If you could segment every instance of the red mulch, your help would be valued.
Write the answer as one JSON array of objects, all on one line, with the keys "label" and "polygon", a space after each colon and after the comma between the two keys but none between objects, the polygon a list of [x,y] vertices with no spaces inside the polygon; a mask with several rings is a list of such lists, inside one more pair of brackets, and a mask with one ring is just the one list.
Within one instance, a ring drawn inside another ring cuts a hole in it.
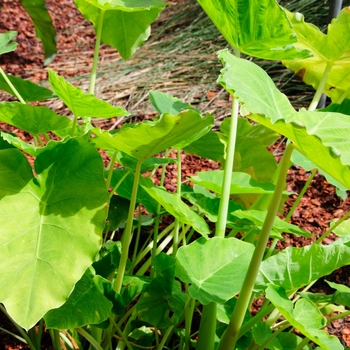
[{"label": "red mulch", "polygon": [[[0,56],[0,64],[5,72],[28,79],[36,83],[47,79],[47,67],[43,66],[43,51],[40,41],[36,38],[33,26],[28,16],[16,0],[0,0],[1,12],[0,32],[11,30],[19,31],[16,39],[18,46],[17,51]],[[350,201],[349,196],[345,202],[336,196],[334,187],[327,182],[322,175],[317,174],[290,221],[297,225],[314,234],[311,239],[286,235],[286,241],[279,243],[278,247],[294,246],[301,247],[314,241],[328,229],[330,220],[341,217],[350,210]],[[72,0],[47,0],[47,6],[57,32],[57,43],[58,55],[49,67],[65,60],[67,53],[86,58],[86,69],[76,69],[70,67],[59,73],[67,77],[89,72],[93,54],[94,32],[91,24],[83,18],[74,5]],[[190,155],[183,154],[183,163],[184,177],[192,175],[199,171],[217,168],[219,164]],[[301,168],[292,167],[288,174],[288,190],[299,193],[310,175]],[[344,319],[332,323],[329,327],[329,331],[339,337],[345,346],[350,347],[350,319]],[[0,348],[8,350],[29,349],[20,342],[0,331]],[[344,267],[330,275],[326,279],[350,286],[350,267]],[[166,180],[166,188],[172,192],[174,188],[176,170],[174,165],[169,165]],[[5,316],[0,313],[0,327],[15,331]],[[314,286],[313,291],[324,292],[330,291],[326,284],[319,281]],[[286,214],[297,196],[291,196],[285,206],[285,214]],[[323,243],[330,243],[335,237],[331,235]],[[6,94],[1,94],[0,100],[5,100],[9,98]],[[0,123],[0,127],[9,131],[8,126]],[[44,343],[42,349],[51,349]],[[28,136],[22,133],[24,139]]]}]

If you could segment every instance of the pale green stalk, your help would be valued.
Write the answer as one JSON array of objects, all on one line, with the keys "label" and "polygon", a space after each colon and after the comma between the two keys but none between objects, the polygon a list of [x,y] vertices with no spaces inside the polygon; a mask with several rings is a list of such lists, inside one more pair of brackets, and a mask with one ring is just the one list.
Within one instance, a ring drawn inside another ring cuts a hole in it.
[{"label": "pale green stalk", "polygon": [[[168,226],[158,235],[157,234],[157,239],[156,243],[154,243],[155,241],[150,242],[138,255],[134,263],[134,266],[136,266],[147,254],[148,253],[155,248],[154,253],[155,255],[157,252],[157,243],[173,229],[174,225],[174,223],[173,223]],[[172,238],[171,236],[170,241]]]},{"label": "pale green stalk", "polygon": [[[96,342],[96,343],[100,344],[101,343],[102,335],[102,329],[97,327],[93,325],[91,325],[91,336],[93,337]],[[89,350],[93,350],[93,345],[91,344],[90,343]]]},{"label": "pale green stalk", "polygon": [[162,339],[157,348],[157,350],[162,350],[166,342],[174,327],[175,326],[172,326],[168,328],[164,334]]},{"label": "pale green stalk", "polygon": [[350,310],[347,310],[347,311],[337,314],[328,318],[327,321],[326,325],[328,325],[335,320],[344,318],[350,315]]},{"label": "pale green stalk", "polygon": [[[164,250],[171,241],[173,237],[173,235],[168,235],[163,241],[157,248],[156,250],[156,254],[158,254]],[[151,263],[151,256],[142,266],[136,273],[136,275],[144,275],[148,268],[150,267]],[[187,226],[186,228],[182,230],[179,238],[182,239],[182,238],[187,232],[190,226]],[[172,247],[170,247],[167,253],[168,254],[172,253]]]},{"label": "pale green stalk", "polygon": [[132,191],[127,222],[122,238],[122,251],[119,264],[116,278],[114,284],[114,288],[115,292],[119,294],[121,290],[122,284],[127,262],[132,233],[132,227],[136,202],[137,197],[137,193],[141,171],[141,166],[144,159],[139,159],[136,166],[135,172],[135,176]]},{"label": "pale green stalk", "polygon": [[10,87],[14,94],[22,104],[26,104],[26,103],[17,90],[8,78],[1,67],[0,68],[0,73],[3,77],[6,82]]},{"label": "pale green stalk", "polygon": [[89,333],[82,328],[76,328],[75,330],[85,338],[96,350],[104,350],[96,341]]},{"label": "pale green stalk", "polygon": [[347,212],[344,216],[333,224],[323,235],[319,237],[315,243],[316,244],[321,244],[322,240],[327,237],[330,233],[332,233],[334,229],[350,216],[350,212]]},{"label": "pale green stalk", "polygon": [[[186,305],[185,310],[185,350],[190,350],[190,334],[193,317],[196,301],[195,299],[189,296],[190,300]],[[186,290],[188,289],[188,285],[186,285]]]},{"label": "pale green stalk", "polygon": [[139,244],[141,231],[142,225],[142,214],[140,206],[138,209],[138,225],[137,230],[135,243],[134,247],[133,256],[131,262],[132,266],[134,266],[134,260],[136,259],[138,248],[139,250]]},{"label": "pale green stalk", "polygon": [[125,344],[129,350],[133,350],[133,348],[128,340],[126,335],[123,332],[117,323],[111,318],[112,323],[117,332],[122,339]]},{"label": "pale green stalk", "polygon": [[230,350],[234,349],[238,338],[241,326],[243,322],[244,316],[250,301],[257,275],[263,258],[270,232],[274,222],[285,186],[286,177],[289,166],[290,158],[294,148],[294,144],[289,144],[286,149],[281,162],[281,168],[269,209],[260,234],[242,287],[228,327],[224,333],[219,344],[218,350]]},{"label": "pale green stalk", "polygon": [[299,343],[299,345],[294,349],[297,350],[302,350],[310,341],[310,339],[306,337]]},{"label": "pale green stalk", "polygon": [[350,92],[350,85],[349,87],[338,100],[339,101],[336,101],[337,104],[341,104],[348,96]]},{"label": "pale green stalk", "polygon": [[94,95],[95,91],[96,79],[97,73],[97,69],[99,57],[99,54],[101,39],[103,25],[103,21],[105,12],[105,10],[101,9],[101,10],[97,27],[96,38],[95,46],[94,51],[93,64],[92,64],[90,80],[89,93]]},{"label": "pale green stalk", "polygon": [[230,132],[228,141],[227,145],[227,149],[225,163],[224,175],[220,200],[218,219],[216,224],[215,237],[224,237],[226,229],[228,207],[229,205],[230,192],[232,177],[236,139],[238,116],[239,105],[238,100],[234,98],[232,102],[232,113],[230,123]]},{"label": "pale green stalk", "polygon": [[315,94],[311,103],[308,109],[309,111],[313,111],[316,109],[319,102],[323,93],[327,80],[333,65],[334,65],[334,62],[332,61],[328,61],[325,68],[323,75]]},{"label": "pale green stalk", "polygon": [[78,116],[74,113],[73,114],[73,123],[71,132],[71,136],[74,137],[75,133],[75,131],[77,124],[78,120]]},{"label": "pale green stalk", "polygon": [[61,345],[59,331],[55,329],[51,329],[49,330],[52,341],[53,346],[54,350],[62,350],[62,346]]},{"label": "pale green stalk", "polygon": [[[180,222],[178,218],[175,218],[175,225],[173,233],[173,251],[172,253],[173,257],[176,257],[179,241],[179,232]],[[180,198],[181,194],[181,171],[182,173],[181,166],[181,153],[180,149],[177,149],[177,163],[178,161],[177,168],[177,194]]]},{"label": "pale green stalk", "polygon": [[[218,219],[216,224],[215,237],[225,237],[227,219],[227,215],[229,203],[230,191],[232,176],[236,139],[239,105],[238,100],[234,98],[232,102],[232,113],[230,123],[230,130],[227,147],[223,182],[222,185],[222,189],[219,208]],[[203,312],[205,318],[202,317],[199,332],[196,350],[210,350],[214,348],[214,341],[216,325],[216,304],[215,302],[203,306]],[[236,56],[240,56],[239,55],[236,51]]]}]

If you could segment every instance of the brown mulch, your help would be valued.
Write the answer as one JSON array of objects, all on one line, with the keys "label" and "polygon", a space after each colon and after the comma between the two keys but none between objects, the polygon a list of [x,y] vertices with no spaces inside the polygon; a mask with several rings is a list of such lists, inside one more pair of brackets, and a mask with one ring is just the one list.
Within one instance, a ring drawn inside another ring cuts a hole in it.
[{"label": "brown mulch", "polygon": [[[47,79],[47,68],[61,67],[59,73],[66,77],[72,77],[88,73],[92,62],[94,42],[94,32],[91,23],[83,18],[80,13],[75,7],[72,0],[47,0],[47,6],[57,32],[57,44],[58,54],[52,63],[47,67],[43,66],[43,52],[41,43],[35,36],[34,28],[28,16],[16,0],[0,0],[1,12],[0,32],[11,30],[19,31],[16,39],[18,46],[17,51],[0,56],[0,65],[6,72],[38,83]],[[317,174],[292,217],[289,221],[314,234],[311,239],[287,235],[285,241],[280,243],[278,247],[294,246],[299,247],[307,245],[314,241],[329,228],[330,221],[335,218],[340,218],[350,210],[350,201],[349,197],[344,201],[336,195],[334,187],[328,183],[322,175]],[[183,154],[182,160],[183,164],[184,177],[193,175],[197,172],[217,168],[219,164],[191,155]],[[289,170],[287,182],[288,190],[300,193],[307,179],[310,174],[301,168],[293,167]],[[345,346],[350,347],[350,333],[349,318],[332,323],[329,327],[329,332],[339,337]],[[20,342],[0,331],[0,349],[14,350],[29,348]],[[350,268],[346,266],[336,271],[325,279],[350,286]],[[174,191],[176,170],[174,165],[169,165],[165,185],[168,190]],[[15,331],[4,315],[0,311],[0,327]],[[313,291],[329,292],[326,284],[319,281],[314,286]],[[297,196],[293,195],[286,202],[284,216],[288,211]],[[10,99],[9,95],[0,92],[0,102]],[[101,53],[110,52],[112,48],[102,45]],[[323,242],[328,245],[335,237],[331,235]],[[73,57],[84,64],[75,65],[71,63]],[[69,56],[69,64],[65,69],[61,68]],[[9,131],[8,126],[0,123],[1,129]],[[25,140],[28,136],[23,132],[22,136]],[[212,97],[208,90],[208,97]],[[50,349],[47,345],[44,349]]]}]

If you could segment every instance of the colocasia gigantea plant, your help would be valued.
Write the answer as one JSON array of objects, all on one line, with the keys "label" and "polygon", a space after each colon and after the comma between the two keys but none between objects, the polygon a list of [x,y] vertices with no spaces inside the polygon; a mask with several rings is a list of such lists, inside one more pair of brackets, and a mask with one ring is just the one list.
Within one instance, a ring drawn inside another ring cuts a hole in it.
[{"label": "colocasia gigantea plant", "polygon": [[[18,98],[19,102],[0,103],[0,120],[33,135],[33,143],[27,143],[12,133],[0,132],[0,307],[18,329],[19,337],[34,350],[39,350],[43,331],[50,332],[53,349],[192,349],[206,350],[253,349],[343,349],[339,339],[323,330],[330,322],[350,314],[350,290],[347,286],[328,282],[335,291],[332,295],[314,294],[307,291],[315,281],[350,262],[349,213],[335,223],[314,244],[301,248],[274,249],[286,233],[309,237],[313,234],[288,223],[292,210],[283,221],[276,216],[288,195],[285,184],[288,169],[293,162],[311,171],[310,181],[318,168],[340,191],[350,190],[350,78],[350,8],[344,8],[328,27],[327,35],[304,20],[301,14],[288,12],[272,0],[197,0],[233,49],[218,52],[223,68],[217,81],[233,96],[232,115],[223,121],[218,132],[212,130],[214,118],[171,96],[154,90],[149,93],[150,99],[159,116],[156,120],[124,124],[119,130],[107,131],[95,126],[94,119],[129,115],[124,108],[111,105],[94,97],[100,41],[116,48],[124,59],[128,59],[150,34],[150,25],[167,4],[159,0],[74,0],[84,17],[95,25],[96,43],[89,93],[73,86],[53,71],[49,71],[50,90],[1,72],[0,87]],[[241,55],[281,61],[317,91],[309,109],[295,110],[262,69]],[[199,173],[189,179],[194,186],[181,186],[181,150],[220,162],[220,170]],[[162,185],[156,186],[148,174],[158,167],[175,160],[167,158],[170,149],[177,150],[178,183],[176,193],[167,192]],[[43,1],[39,0],[31,9],[35,21],[44,16],[46,20],[36,22],[36,29],[46,25],[52,29],[40,32],[48,62],[56,52],[49,41],[54,30],[46,12]],[[35,102],[58,96],[68,106],[74,117],[69,119]],[[278,164],[266,147],[273,144],[282,134],[287,140],[283,158]],[[0,34],[0,54],[16,50],[15,31]],[[325,110],[315,110],[322,92],[333,101]],[[326,246],[321,241],[332,231],[340,238]],[[249,311],[254,299],[262,305],[255,316]],[[149,225],[151,234],[145,239],[141,234],[141,226]],[[110,162],[105,168],[100,151],[107,152]],[[163,215],[174,217],[170,224],[162,224]],[[192,319],[199,316],[201,325],[197,329]],[[34,157],[33,168],[25,155]],[[116,232],[122,232],[121,241],[116,239]]]}]

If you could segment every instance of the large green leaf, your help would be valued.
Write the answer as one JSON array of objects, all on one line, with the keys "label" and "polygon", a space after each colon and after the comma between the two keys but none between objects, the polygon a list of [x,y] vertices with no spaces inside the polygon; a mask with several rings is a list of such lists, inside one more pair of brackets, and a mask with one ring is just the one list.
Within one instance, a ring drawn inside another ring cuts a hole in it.
[{"label": "large green leaf", "polygon": [[296,113],[285,96],[279,92],[272,81],[264,71],[255,64],[247,60],[239,59],[229,54],[227,50],[220,51],[219,56],[225,65],[221,75],[218,80],[228,91],[236,96],[242,104],[241,113],[248,116],[255,121],[282,134],[290,139],[298,150],[318,167],[322,169],[346,187],[350,189],[350,130],[350,121],[349,116],[338,113],[328,112],[310,112],[303,109]]},{"label": "large green leaf", "polygon": [[166,191],[166,190],[149,183],[146,183],[142,177],[140,183],[143,189],[152,197],[168,212],[176,218],[181,222],[187,224],[191,226],[198,232],[204,235],[211,234],[208,226],[204,219],[195,212],[186,204],[182,201],[180,196],[177,194]]},{"label": "large green leaf", "polygon": [[71,123],[70,119],[58,115],[50,109],[44,106],[36,106],[28,105],[17,102],[0,102],[0,120],[30,133],[36,135],[50,131],[55,130],[63,129],[69,126]]},{"label": "large green leaf", "polygon": [[46,6],[46,0],[20,0],[21,4],[25,9],[31,18],[33,22],[37,37],[42,41],[44,52],[45,59],[44,64],[47,65],[55,58],[57,50],[56,45],[56,32]]},{"label": "large green leaf", "polygon": [[257,57],[274,60],[287,59],[293,59],[299,57],[308,57],[310,52],[306,50],[300,51],[291,45],[297,41],[294,31],[283,10],[275,0],[252,0],[248,1],[230,0],[197,0],[231,46],[236,49],[245,54]]},{"label": "large green leaf", "polygon": [[59,76],[53,70],[48,70],[51,87],[54,91],[69,108],[75,116],[84,117],[110,118],[117,116],[126,116],[130,114],[123,108],[118,106],[113,106],[107,102],[100,100],[93,95],[84,93],[81,89],[70,84],[64,78]]},{"label": "large green leaf", "polygon": [[270,284],[266,290],[266,296],[275,306],[291,325],[297,329],[311,340],[326,350],[343,350],[343,347],[335,336],[328,335],[326,331],[322,329],[326,324],[326,320],[319,310],[317,306],[310,301],[305,299],[301,299],[296,302],[293,309],[293,302],[288,297],[284,289]]},{"label": "large green leaf", "polygon": [[167,4],[160,0],[101,0],[74,0],[77,7],[86,19],[90,20],[94,25],[97,32],[100,21],[103,20],[101,40],[106,44],[115,47],[119,52],[123,59],[128,59],[145,40],[147,40],[150,34],[150,26],[155,20]]},{"label": "large green leaf", "polygon": [[[6,76],[21,96],[25,102],[29,102],[45,100],[51,98],[56,97],[56,95],[50,90],[33,83],[31,81],[23,79],[9,75]],[[15,96],[12,90],[1,74],[0,77],[0,89],[7,91],[11,95]]]},{"label": "large green leaf", "polygon": [[268,282],[275,285],[283,287],[287,291],[294,291],[320,278],[329,274],[335,270],[350,263],[350,248],[344,245],[332,245],[326,246],[312,245],[300,248],[289,247],[277,254],[265,260],[261,263],[260,270],[256,282],[255,289],[259,291],[264,291]]},{"label": "large green leaf", "polygon": [[47,328],[64,329],[72,329],[90,324],[98,324],[106,320],[110,316],[112,308],[112,304],[99,290],[93,280],[93,276],[89,270],[88,270],[77,283],[74,289],[65,304],[58,308],[49,311],[44,317],[46,326]]},{"label": "large green leaf", "polygon": [[96,135],[92,140],[96,147],[107,150],[120,150],[138,159],[146,159],[166,149],[192,137],[203,130],[212,125],[213,120],[211,116],[204,117],[192,110],[188,110],[182,112],[175,116],[168,114],[162,114],[158,120],[131,125],[127,125],[119,130],[116,134],[112,135],[110,133],[95,129],[94,131]]},{"label": "large green leaf", "polygon": [[176,276],[186,283],[190,283],[189,292],[192,297],[199,300],[203,304],[208,304],[211,302],[223,303],[237,294],[240,290],[247,271],[252,254],[254,249],[253,245],[239,240],[235,238],[223,238],[215,237],[210,239],[201,238],[186,246],[180,247],[177,253],[176,272]]},{"label": "large green leaf", "polygon": [[17,35],[17,31],[7,31],[9,32],[1,33],[0,34],[0,55],[6,53],[11,52],[15,50],[17,46],[17,43],[15,42],[9,42]]},{"label": "large green leaf", "polygon": [[[268,183],[258,182],[252,178],[249,174],[238,172],[232,172],[230,194],[245,194],[249,193],[258,194],[269,193],[273,193],[274,189],[274,185],[272,183]],[[195,176],[190,177],[189,180],[206,188],[217,193],[221,193],[221,189],[223,181],[224,171],[222,170],[216,170],[212,171],[200,172]]]},{"label": "large green leaf", "polygon": [[332,66],[323,92],[332,99],[333,102],[337,102],[341,98],[350,98],[349,82],[350,76],[350,12],[348,8],[344,8],[338,15],[338,17],[332,20],[328,27],[328,35],[323,34],[318,28],[311,24],[304,22],[304,17],[299,13],[291,13],[287,12],[298,38],[297,46],[303,49],[307,49],[311,51],[314,56],[306,59],[283,61],[283,64],[295,72],[308,84],[317,89],[323,77],[326,66],[328,63]]},{"label": "large green leaf", "polygon": [[59,307],[66,301],[74,286],[94,259],[99,249],[101,241],[101,233],[105,224],[108,195],[103,176],[103,162],[98,152],[82,139],[70,139],[64,142],[56,143],[56,147],[41,153],[37,158],[35,164],[35,178],[25,156],[15,149],[0,150],[0,176],[1,180],[0,193],[0,300],[5,306],[11,317],[25,329],[31,328],[48,310]]}]

